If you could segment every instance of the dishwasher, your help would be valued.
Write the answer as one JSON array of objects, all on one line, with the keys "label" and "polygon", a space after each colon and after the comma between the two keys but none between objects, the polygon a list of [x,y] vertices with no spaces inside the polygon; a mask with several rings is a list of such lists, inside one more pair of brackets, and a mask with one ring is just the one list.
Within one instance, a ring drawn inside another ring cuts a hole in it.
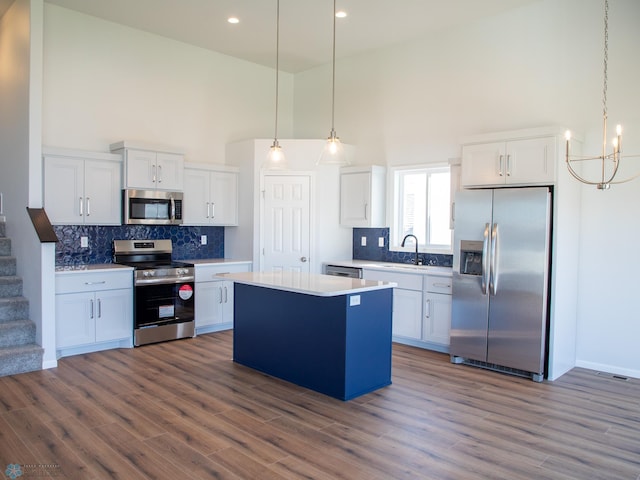
[{"label": "dishwasher", "polygon": [[329,264],[325,266],[325,275],[339,276],[351,278],[356,278],[361,279],[363,276],[362,272],[362,268],[356,267],[341,266],[337,265],[331,265]]}]

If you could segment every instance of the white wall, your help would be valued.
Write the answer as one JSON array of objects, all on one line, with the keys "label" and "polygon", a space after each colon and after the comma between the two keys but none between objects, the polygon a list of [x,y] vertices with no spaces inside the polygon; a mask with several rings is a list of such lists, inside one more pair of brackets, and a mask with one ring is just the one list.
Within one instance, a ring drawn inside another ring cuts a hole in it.
[{"label": "white wall", "polygon": [[[336,131],[345,143],[356,145],[356,163],[394,165],[441,161],[460,156],[458,138],[473,134],[566,123],[585,135],[585,151],[599,153],[602,76],[602,5],[600,0],[543,0],[538,3],[461,28],[369,54],[338,61],[336,75]],[[272,137],[274,72],[265,68],[45,4],[43,143],[54,146],[106,150],[111,142],[127,139],[185,147],[188,161],[224,163],[224,144],[247,138]],[[640,359],[636,343],[640,333],[632,297],[640,285],[631,267],[640,218],[631,210],[640,198],[639,182],[600,192],[584,186],[582,199],[580,256],[578,364],[640,377]],[[637,0],[614,0],[610,5],[609,108],[611,122],[624,122],[627,151],[640,152],[640,145],[631,140],[640,137],[640,59],[638,55],[640,4]],[[330,130],[330,65],[291,76],[281,73],[281,138],[325,138]],[[12,165],[23,151],[0,152],[3,163],[17,169],[18,182],[0,182],[4,190],[26,184],[24,167]],[[22,101],[22,89],[2,95],[1,107]],[[12,137],[13,127],[2,130],[3,139]],[[24,122],[19,111],[11,125]]]},{"label": "white wall", "polygon": [[7,235],[12,241],[12,254],[17,258],[17,273],[23,280],[23,294],[30,302],[30,318],[37,326],[37,341],[44,349],[43,364],[45,368],[56,366],[55,349],[54,287],[54,252],[52,244],[40,244],[25,207],[42,207],[41,138],[42,51],[43,0],[16,0],[0,20],[0,140],[0,190],[3,194]]},{"label": "white wall", "polygon": [[[585,153],[599,154],[602,108],[603,8],[601,0],[547,0],[455,30],[441,32],[417,41],[339,61],[336,67],[336,131],[344,142],[357,145],[357,163],[391,165],[444,161],[460,155],[458,138],[480,133],[567,124],[585,136]],[[632,209],[640,201],[640,181],[598,193],[593,187],[582,187],[582,210],[574,212],[581,217],[580,267],[577,365],[640,377],[640,351],[637,347],[640,329],[633,297],[640,285],[632,260],[640,228],[640,217]],[[632,144],[631,137],[640,140],[640,57],[636,51],[640,42],[640,3],[636,0],[612,0],[609,15],[609,118],[613,122],[624,122],[627,151],[640,153],[640,143]],[[295,75],[294,135],[298,137],[326,136],[330,127],[330,65]],[[635,160],[636,171],[640,171],[640,158]]]},{"label": "white wall", "polygon": [[[185,150],[187,162],[224,163],[225,144],[248,138],[272,136],[275,114],[275,70],[109,22],[45,3],[43,145],[107,151],[111,142],[129,140],[178,147]],[[279,134],[284,137],[292,134],[292,75],[280,72]]]}]

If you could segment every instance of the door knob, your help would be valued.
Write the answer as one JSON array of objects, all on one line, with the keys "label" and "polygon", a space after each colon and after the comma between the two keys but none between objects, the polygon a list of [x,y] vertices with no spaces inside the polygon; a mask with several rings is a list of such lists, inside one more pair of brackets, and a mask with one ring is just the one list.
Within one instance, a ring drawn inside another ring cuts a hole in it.
[{"label": "door knob", "polygon": [[307,257],[304,257],[304,256],[300,258],[301,262],[307,262]]}]

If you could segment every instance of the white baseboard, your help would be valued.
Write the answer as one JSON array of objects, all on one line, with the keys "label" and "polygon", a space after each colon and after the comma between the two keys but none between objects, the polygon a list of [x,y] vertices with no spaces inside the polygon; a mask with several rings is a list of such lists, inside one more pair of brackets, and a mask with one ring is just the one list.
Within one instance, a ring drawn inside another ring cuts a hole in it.
[{"label": "white baseboard", "polygon": [[596,362],[580,361],[578,360],[576,363],[576,367],[579,367],[601,372],[617,375],[636,378],[640,379],[640,370],[624,368],[617,366],[612,365],[595,363]]},{"label": "white baseboard", "polygon": [[55,368],[59,365],[57,365],[57,360],[50,360],[46,361],[43,361],[43,365],[42,366],[43,370],[53,368]]}]

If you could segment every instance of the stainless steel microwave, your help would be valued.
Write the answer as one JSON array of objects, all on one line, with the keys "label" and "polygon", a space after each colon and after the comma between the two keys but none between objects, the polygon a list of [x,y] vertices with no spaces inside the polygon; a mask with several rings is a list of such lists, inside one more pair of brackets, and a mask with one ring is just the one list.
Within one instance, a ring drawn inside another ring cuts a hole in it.
[{"label": "stainless steel microwave", "polygon": [[123,224],[152,225],[178,225],[182,224],[183,192],[178,192],[147,190],[127,189],[123,191]]}]

